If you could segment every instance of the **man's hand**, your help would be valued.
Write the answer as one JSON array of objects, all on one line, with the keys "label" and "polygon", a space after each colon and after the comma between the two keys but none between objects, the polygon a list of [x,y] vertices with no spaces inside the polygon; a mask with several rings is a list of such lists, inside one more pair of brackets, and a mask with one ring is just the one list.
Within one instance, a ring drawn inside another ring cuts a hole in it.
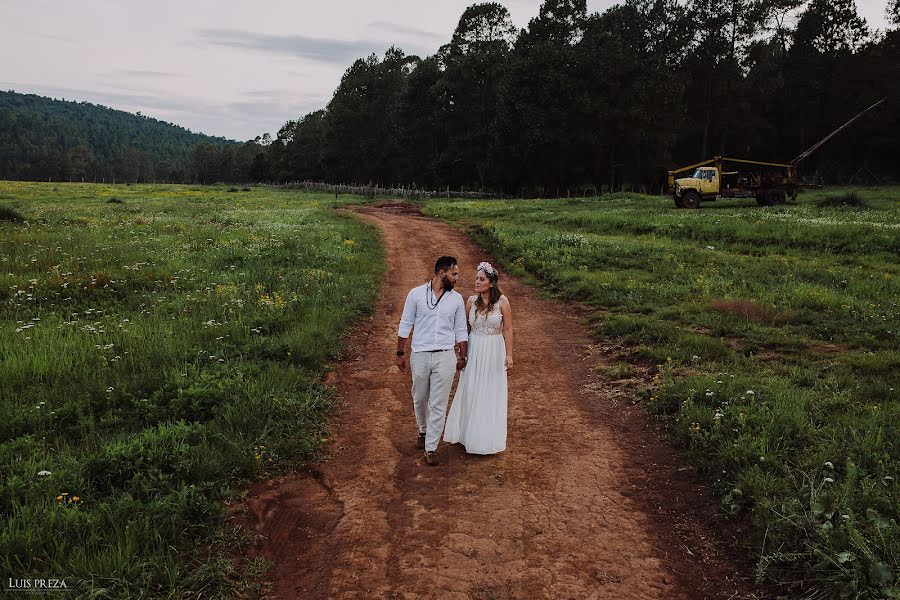
[{"label": "man's hand", "polygon": [[467,362],[466,358],[464,357],[458,357],[456,367],[457,371],[461,371],[465,369]]},{"label": "man's hand", "polygon": [[396,361],[396,363],[398,367],[401,371],[405,371],[407,367],[407,357],[404,355],[400,356],[397,356]]}]

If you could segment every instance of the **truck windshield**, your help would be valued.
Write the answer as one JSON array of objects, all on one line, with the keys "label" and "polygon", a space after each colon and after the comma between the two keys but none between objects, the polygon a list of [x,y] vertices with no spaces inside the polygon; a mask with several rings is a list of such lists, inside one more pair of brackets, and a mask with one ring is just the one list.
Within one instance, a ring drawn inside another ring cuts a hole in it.
[{"label": "truck windshield", "polygon": [[698,168],[693,175],[693,178],[700,179],[704,178],[703,177],[703,169]]}]

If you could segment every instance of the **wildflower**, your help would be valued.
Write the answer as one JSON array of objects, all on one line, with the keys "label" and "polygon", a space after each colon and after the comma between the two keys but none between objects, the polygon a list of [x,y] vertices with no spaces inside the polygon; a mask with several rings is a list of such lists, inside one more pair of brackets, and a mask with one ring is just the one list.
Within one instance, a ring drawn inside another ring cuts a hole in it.
[{"label": "wildflower", "polygon": [[832,462],[828,461],[826,461],[823,466],[824,466],[830,469],[834,469],[834,466]]},{"label": "wildflower", "polygon": [[41,477],[45,477],[51,475],[51,472],[47,470],[42,470],[38,472],[37,475]]},{"label": "wildflower", "polygon": [[755,392],[752,390],[747,390],[745,393],[745,395],[751,396],[755,395]]},{"label": "wildflower", "polygon": [[834,483],[834,479],[830,477],[827,477],[823,479],[823,483]]}]

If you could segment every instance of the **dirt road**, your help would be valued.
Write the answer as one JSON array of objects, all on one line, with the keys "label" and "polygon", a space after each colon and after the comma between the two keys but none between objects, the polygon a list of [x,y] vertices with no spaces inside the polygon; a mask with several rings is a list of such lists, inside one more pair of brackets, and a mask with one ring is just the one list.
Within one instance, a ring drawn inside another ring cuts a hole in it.
[{"label": "dirt road", "polygon": [[457,255],[462,272],[458,288],[464,297],[472,293],[475,265],[486,257],[459,230],[414,214],[399,205],[359,210],[383,232],[389,268],[373,317],[356,328],[347,357],[334,370],[343,404],[330,445],[331,458],[309,473],[256,484],[249,492],[241,521],[261,534],[257,553],[274,561],[268,598],[550,598],[596,599],[750,598],[754,595],[717,530],[721,523],[712,503],[691,479],[622,385],[604,381],[593,368],[600,362],[615,361],[614,349],[595,348],[577,308],[539,297],[539,291],[507,277],[500,282],[514,309],[516,363],[510,374],[508,451],[493,457],[469,456],[459,447],[441,443],[439,467],[425,466],[415,445],[416,429],[410,393],[410,375],[394,367],[397,326],[407,290],[427,280],[437,255]]}]

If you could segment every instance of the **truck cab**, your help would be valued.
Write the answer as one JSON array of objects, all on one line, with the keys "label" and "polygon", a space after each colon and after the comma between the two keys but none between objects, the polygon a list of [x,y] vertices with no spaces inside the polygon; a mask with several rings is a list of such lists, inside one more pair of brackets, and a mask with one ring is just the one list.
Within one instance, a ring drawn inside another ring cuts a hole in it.
[{"label": "truck cab", "polygon": [[720,194],[720,176],[718,167],[703,166],[696,169],[691,177],[680,178],[675,180],[674,187],[674,198],[677,206],[687,208],[696,208],[701,200],[714,199]]}]

